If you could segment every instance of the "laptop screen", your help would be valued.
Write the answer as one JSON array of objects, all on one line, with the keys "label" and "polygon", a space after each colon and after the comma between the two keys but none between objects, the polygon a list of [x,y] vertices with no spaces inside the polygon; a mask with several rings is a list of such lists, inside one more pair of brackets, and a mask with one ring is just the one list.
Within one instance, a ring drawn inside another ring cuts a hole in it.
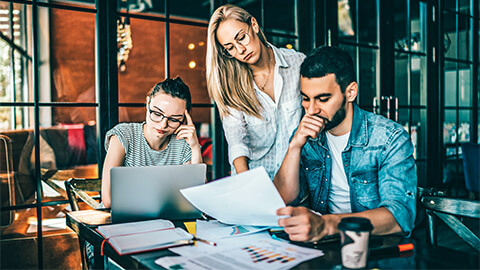
[{"label": "laptop screen", "polygon": [[186,164],[184,165],[172,165],[140,167],[115,167],[111,169],[111,207],[112,223],[118,223],[145,220],[162,218],[172,220],[196,219],[201,217],[201,212],[188,202],[179,191],[180,189],[200,185],[205,183],[206,175],[206,164]]}]

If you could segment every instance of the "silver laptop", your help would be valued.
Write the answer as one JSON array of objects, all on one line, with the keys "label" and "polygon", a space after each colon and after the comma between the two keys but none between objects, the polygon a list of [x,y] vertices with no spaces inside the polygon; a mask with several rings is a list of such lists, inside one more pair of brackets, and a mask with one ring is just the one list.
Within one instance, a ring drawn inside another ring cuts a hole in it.
[{"label": "silver laptop", "polygon": [[113,223],[118,223],[161,218],[164,219],[174,220],[193,219],[201,217],[201,212],[188,202],[179,191],[181,189],[204,184],[206,177],[206,164],[188,164],[184,165],[173,165],[141,167],[115,167],[111,169],[111,217]]}]

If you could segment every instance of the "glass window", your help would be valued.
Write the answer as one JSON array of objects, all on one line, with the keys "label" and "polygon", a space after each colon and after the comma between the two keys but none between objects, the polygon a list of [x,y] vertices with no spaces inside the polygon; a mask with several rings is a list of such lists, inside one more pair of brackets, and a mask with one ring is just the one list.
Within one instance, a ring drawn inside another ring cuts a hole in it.
[{"label": "glass window", "polygon": [[[142,19],[130,18],[132,45],[128,58],[125,62],[125,67],[123,71],[119,68],[119,103],[145,103],[146,99],[147,93],[155,84],[165,79],[165,24],[162,22]],[[144,113],[139,117],[131,115],[130,118],[121,118],[127,115],[119,113],[121,121],[133,121],[133,119],[144,119]]]},{"label": "glass window", "polygon": [[11,63],[12,59],[11,50],[12,50],[8,43],[1,39],[0,40],[0,97],[1,101],[12,101],[14,98],[13,90],[12,73]]},{"label": "glass window", "polygon": [[[0,5],[0,31],[6,36],[5,40],[0,38],[0,101],[7,102],[16,102],[31,101],[33,96],[30,92],[29,78],[31,78],[31,70],[29,67],[31,64],[31,43],[27,46],[27,37],[31,28],[29,24],[25,24],[25,19],[27,7],[26,5],[7,3],[2,2]],[[14,117],[14,115],[8,116],[2,115],[0,122],[7,122],[16,123],[9,117]],[[10,16],[13,17],[13,41],[10,22]],[[15,125],[11,125],[10,128],[15,128]],[[15,45],[11,45],[12,40]]]},{"label": "glass window", "polygon": [[205,74],[206,70],[205,62],[207,29],[206,27],[193,26],[177,24],[170,24],[171,49],[170,56],[171,77],[180,76],[184,82],[188,85],[192,96],[192,103],[199,103],[210,104],[211,102],[207,90]]},{"label": "glass window", "polygon": [[472,80],[472,70],[469,68],[464,68],[459,70],[459,87],[458,91],[459,99],[459,106],[472,106],[472,88],[473,84],[471,78]]},{"label": "glass window", "polygon": [[[142,122],[146,120],[146,107],[127,107],[119,106],[119,122]],[[146,91],[144,94],[144,101],[146,98]]]},{"label": "glass window", "polygon": [[427,166],[426,162],[418,161],[420,162],[416,162],[417,176],[417,186],[423,186],[423,187],[427,186]]},{"label": "glass window", "polygon": [[358,2],[358,6],[359,22],[359,36],[358,41],[361,43],[377,44],[377,0],[363,0]]},{"label": "glass window", "polygon": [[426,72],[427,58],[428,57],[424,56],[411,55],[411,72],[410,76],[411,82],[411,90],[410,92],[412,105],[416,105],[427,106],[427,76]]},{"label": "glass window", "polygon": [[[129,13],[139,13],[151,15],[160,15],[158,14],[164,15],[165,11],[165,0],[157,0],[153,1],[149,0],[137,0],[135,1],[123,0],[118,2],[118,6],[122,12],[126,12],[128,10]],[[176,1],[169,1],[171,13],[173,9]],[[95,2],[95,0],[86,0],[91,1]]]},{"label": "glass window", "polygon": [[398,109],[398,118],[397,122],[402,125],[404,129],[408,132],[410,127],[409,119],[410,117],[410,109],[407,109],[402,108]]},{"label": "glass window", "polygon": [[410,135],[412,142],[414,146],[414,159],[423,159],[427,157],[427,151],[426,147],[427,141],[427,109],[411,109],[412,117],[412,123],[410,129]]},{"label": "glass window", "polygon": [[378,87],[377,86],[377,71],[376,66],[377,60],[377,55],[378,51],[375,49],[364,48],[360,48],[360,52],[359,75],[360,77],[358,81],[359,85],[360,104],[364,105],[373,106],[373,98],[376,96]]},{"label": "glass window", "polygon": [[[38,243],[36,231],[28,231],[29,225],[25,226],[37,220],[36,209],[34,208],[30,208],[28,209],[24,209],[12,211],[2,211],[2,225],[6,225],[7,227],[1,231],[2,245],[2,269],[24,269],[39,268],[37,259],[38,249]],[[28,256],[25,256],[27,253],[32,255]],[[56,246],[61,246],[57,244]]]},{"label": "glass window", "polygon": [[409,88],[409,59],[408,54],[396,52],[395,55],[395,96],[398,98],[400,106],[409,105],[410,101]]},{"label": "glass window", "polygon": [[460,13],[469,14],[469,15],[471,14],[470,9],[471,5],[470,0],[458,0],[458,6],[459,4],[458,10]]},{"label": "glass window", "polygon": [[95,7],[95,0],[36,0],[39,2],[51,3],[53,2],[56,4],[62,4],[66,6],[70,6],[89,7]]},{"label": "glass window", "polygon": [[458,1],[452,0],[446,0],[448,1],[443,1],[444,9],[454,12],[456,11],[456,2]]},{"label": "glass window", "polygon": [[262,22],[261,0],[240,1],[236,0],[228,0],[225,2],[233,4],[237,6],[241,7],[250,13],[252,16],[256,18],[262,28],[264,23],[265,22]]},{"label": "glass window", "polygon": [[264,0],[265,23],[264,24],[265,31],[270,32],[277,32],[296,35],[295,22],[295,1],[287,0]]},{"label": "glass window", "polygon": [[355,41],[355,15],[354,17],[356,7],[354,5],[350,6],[350,1],[346,0],[338,0],[338,34],[340,40],[351,41]]},{"label": "glass window", "polygon": [[411,51],[422,52],[426,52],[425,43],[427,33],[426,12],[426,2],[421,2],[417,0],[412,0],[410,4],[411,11],[410,18],[410,32],[411,30],[410,47]]},{"label": "glass window", "polygon": [[443,140],[444,144],[451,144],[456,143],[457,139],[457,127],[456,123],[457,111],[453,109],[446,109],[444,113],[445,115],[445,121],[443,127]]},{"label": "glass window", "polygon": [[279,48],[282,47],[292,49],[292,48],[296,50],[297,51],[299,50],[298,45],[298,40],[293,38],[289,38],[280,36],[275,36],[267,35],[267,40]]},{"label": "glass window", "polygon": [[407,4],[408,6],[407,0],[402,0],[398,1],[393,2],[395,6],[394,11],[394,36],[395,48],[401,50],[405,50],[405,51],[409,50],[407,24],[407,20],[408,16],[407,12]]},{"label": "glass window", "polygon": [[445,106],[457,106],[457,81],[456,62],[446,61],[445,62],[444,78],[445,80]]},{"label": "glass window", "polygon": [[[41,54],[44,59],[48,59],[50,53],[51,65],[48,65],[48,60],[40,64],[41,92],[40,96],[41,101],[78,102],[95,102],[95,14],[59,9],[50,9],[44,8],[45,16],[50,15],[50,43],[51,49],[49,52],[48,47],[40,46]],[[48,40],[39,40],[41,46],[43,44],[48,45]],[[52,83],[49,82],[49,73],[52,74]],[[41,35],[41,39],[46,38]]]},{"label": "glass window", "polygon": [[456,14],[454,13],[448,12],[444,12],[443,21],[443,28],[444,34],[443,41],[444,53],[445,57],[449,58],[456,59]]},{"label": "glass window", "polygon": [[[180,17],[185,18],[191,20],[202,20],[206,21],[209,20],[210,14],[210,10],[211,6],[210,5],[211,1],[186,0],[177,0],[175,1],[169,1],[170,8],[170,12],[171,16]],[[158,2],[165,2],[163,0]],[[152,5],[155,1],[152,1]]]},{"label": "glass window", "polygon": [[[77,236],[67,227],[65,222],[68,204],[60,204],[58,205],[42,207],[42,211],[43,263],[44,268],[53,269],[72,269],[80,266],[82,262],[80,252]],[[28,230],[36,229],[36,219],[29,221]],[[37,256],[29,256],[37,258]]]},{"label": "glass window", "polygon": [[460,110],[459,113],[459,121],[458,134],[458,138],[459,142],[469,142],[470,140],[471,129],[474,128],[471,126],[472,120],[472,111],[470,110]]},{"label": "glass window", "polygon": [[471,24],[473,19],[467,16],[462,15],[458,15],[459,20],[458,35],[458,46],[459,52],[458,59],[467,60],[472,60],[472,52],[470,49],[470,44],[472,36],[471,35]]}]

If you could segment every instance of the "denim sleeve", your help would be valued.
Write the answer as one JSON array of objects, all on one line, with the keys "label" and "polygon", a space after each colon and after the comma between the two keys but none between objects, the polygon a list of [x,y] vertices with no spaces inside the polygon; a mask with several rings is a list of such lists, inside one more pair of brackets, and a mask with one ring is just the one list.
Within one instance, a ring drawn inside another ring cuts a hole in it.
[{"label": "denim sleeve", "polygon": [[307,181],[301,166],[300,165],[299,172],[299,193],[296,198],[295,200],[288,204],[288,206],[303,206],[308,207],[309,205],[308,206],[309,199],[308,201],[309,194],[309,190],[307,185]]},{"label": "denim sleeve", "polygon": [[403,231],[409,237],[414,227],[414,223],[416,215],[416,195],[417,177],[414,158],[413,157],[413,145],[407,132],[402,128],[393,133],[388,140],[378,174],[379,180],[379,191],[381,202],[379,206],[387,208],[392,214]]},{"label": "denim sleeve", "polygon": [[[290,202],[287,206],[303,206],[307,207],[308,205],[309,190],[307,185],[307,181],[303,170],[301,164],[299,164],[299,193],[294,201]],[[298,128],[299,127],[295,128],[290,137],[289,142],[292,140]],[[302,148],[302,152],[303,154],[303,150]],[[300,163],[302,162],[301,160]]]}]

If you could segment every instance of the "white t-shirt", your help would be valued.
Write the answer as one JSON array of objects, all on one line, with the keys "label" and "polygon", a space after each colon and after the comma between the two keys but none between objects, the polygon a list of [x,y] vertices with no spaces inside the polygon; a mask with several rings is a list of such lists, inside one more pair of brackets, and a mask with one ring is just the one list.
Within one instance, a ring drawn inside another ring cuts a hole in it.
[{"label": "white t-shirt", "polygon": [[348,142],[350,132],[340,136],[335,136],[326,131],[327,142],[330,150],[332,158],[332,164],[331,185],[330,190],[328,196],[328,208],[330,213],[351,213],[350,194],[350,190],[344,168],[342,158],[342,152],[345,148]]}]

